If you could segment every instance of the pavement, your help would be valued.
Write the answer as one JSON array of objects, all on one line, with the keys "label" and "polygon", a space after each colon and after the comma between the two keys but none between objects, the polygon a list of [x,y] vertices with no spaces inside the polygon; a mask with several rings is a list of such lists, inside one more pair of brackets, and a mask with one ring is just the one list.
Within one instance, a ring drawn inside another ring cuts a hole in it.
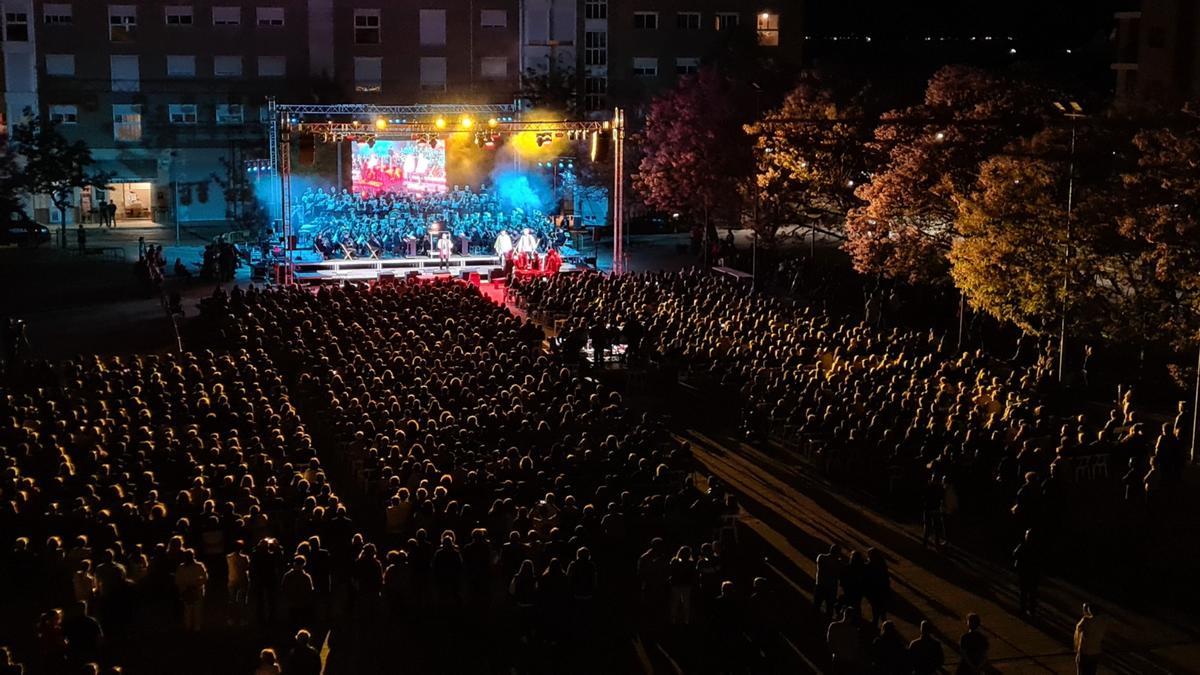
[{"label": "pavement", "polygon": [[958,663],[955,646],[970,611],[979,614],[991,645],[991,664],[998,673],[1074,673],[1073,631],[1084,601],[1102,608],[1109,622],[1102,673],[1143,674],[1200,672],[1200,625],[1195,618],[1157,610],[1152,615],[1122,607],[1054,578],[1043,582],[1039,615],[1033,620],[1018,613],[1015,577],[1011,571],[952,545],[941,551],[923,548],[919,528],[900,524],[867,508],[816,477],[799,456],[776,446],[768,453],[734,439],[713,436],[691,428],[680,436],[691,444],[699,461],[740,495],[746,510],[742,523],[779,553],[773,569],[811,603],[816,554],[826,551],[831,542],[838,542],[844,550],[877,548],[887,557],[897,601],[890,617],[908,641],[916,637],[921,619],[932,621],[936,635],[945,645],[948,665]]}]

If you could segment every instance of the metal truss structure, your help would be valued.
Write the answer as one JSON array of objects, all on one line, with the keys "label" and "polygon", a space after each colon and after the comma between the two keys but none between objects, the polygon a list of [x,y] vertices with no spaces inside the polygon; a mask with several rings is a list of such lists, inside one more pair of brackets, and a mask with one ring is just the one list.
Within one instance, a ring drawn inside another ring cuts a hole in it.
[{"label": "metal truss structure", "polygon": [[549,134],[555,136],[578,135],[580,140],[591,139],[593,134],[611,134],[614,170],[612,193],[613,249],[612,274],[622,274],[625,268],[624,251],[624,166],[625,119],[623,110],[616,108],[612,120],[574,120],[522,121],[516,104],[379,106],[366,104],[278,104],[273,99],[269,103],[270,122],[269,161],[279,181],[279,201],[278,218],[288,261],[283,277],[284,283],[293,283],[293,226],[291,216],[291,142],[307,135],[321,142],[355,141],[366,142],[382,139],[404,139],[423,136],[484,135],[508,136],[523,133]]}]

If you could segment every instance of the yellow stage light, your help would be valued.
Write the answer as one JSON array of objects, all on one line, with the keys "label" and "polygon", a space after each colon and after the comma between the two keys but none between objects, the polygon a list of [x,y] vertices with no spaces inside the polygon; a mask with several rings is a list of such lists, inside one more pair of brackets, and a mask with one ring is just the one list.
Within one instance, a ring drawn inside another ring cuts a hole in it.
[{"label": "yellow stage light", "polygon": [[440,129],[444,129],[446,126],[446,121],[444,117],[439,116],[435,120],[435,124],[436,128]]},{"label": "yellow stage light", "polygon": [[376,118],[375,125],[376,129],[382,131],[386,129],[388,125],[388,121],[383,118]]},{"label": "yellow stage light", "polygon": [[490,118],[487,123],[489,127],[490,128],[494,128],[498,126],[499,122],[496,118]]},{"label": "yellow stage light", "polygon": [[473,119],[469,116],[465,115],[460,118],[460,127],[464,129],[468,129],[472,128],[473,124]]}]

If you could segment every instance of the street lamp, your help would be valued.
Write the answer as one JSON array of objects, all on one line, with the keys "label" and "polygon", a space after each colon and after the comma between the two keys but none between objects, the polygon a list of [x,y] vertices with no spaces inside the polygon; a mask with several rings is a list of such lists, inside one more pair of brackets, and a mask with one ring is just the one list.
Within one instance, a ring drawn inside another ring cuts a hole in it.
[{"label": "street lamp", "polygon": [[1064,374],[1065,344],[1068,312],[1072,230],[1073,186],[1077,129],[1078,120],[1085,117],[1082,107],[1075,101],[1064,103],[1055,101],[1053,105],[1063,116],[1070,120],[1071,128],[1070,154],[1068,176],[1068,186],[1066,220],[1066,241],[1064,259],[1063,305],[1061,318],[1059,352],[1057,379],[1061,384]]}]

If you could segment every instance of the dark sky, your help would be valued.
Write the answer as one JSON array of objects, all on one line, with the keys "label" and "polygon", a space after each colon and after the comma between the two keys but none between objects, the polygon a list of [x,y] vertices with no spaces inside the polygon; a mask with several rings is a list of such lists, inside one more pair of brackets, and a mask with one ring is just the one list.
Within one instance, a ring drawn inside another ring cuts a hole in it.
[{"label": "dark sky", "polygon": [[811,35],[868,34],[876,39],[921,38],[927,35],[969,36],[973,35],[1011,35],[1020,40],[1029,40],[1079,43],[1111,30],[1113,11],[1137,4],[1136,0],[1005,0],[996,2],[932,0],[806,0],[806,32]]}]

